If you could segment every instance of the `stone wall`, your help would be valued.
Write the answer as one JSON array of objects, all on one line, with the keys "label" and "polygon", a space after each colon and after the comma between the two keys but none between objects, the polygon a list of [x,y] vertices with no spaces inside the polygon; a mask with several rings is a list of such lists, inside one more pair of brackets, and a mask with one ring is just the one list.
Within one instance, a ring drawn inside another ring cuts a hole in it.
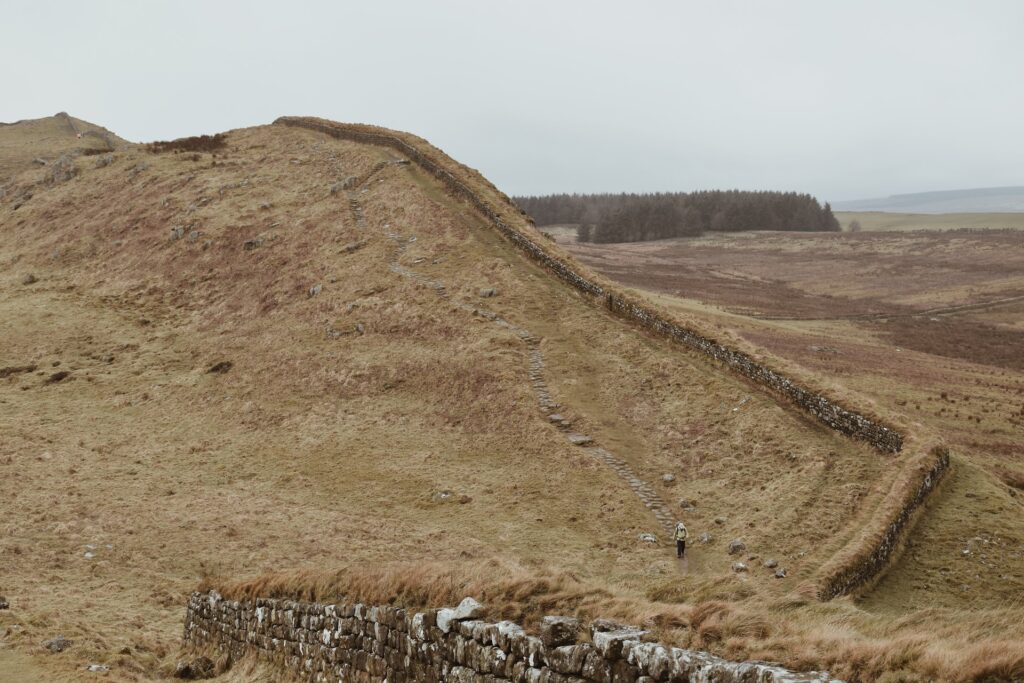
[{"label": "stone wall", "polygon": [[819,582],[818,598],[824,602],[835,597],[848,594],[869,585],[881,575],[887,567],[912,519],[915,511],[923,505],[928,496],[938,485],[950,466],[949,452],[944,448],[937,448],[930,459],[922,468],[922,473],[912,479],[916,486],[905,491],[906,499],[898,505],[895,515],[881,531],[880,537],[869,539],[851,561],[840,562],[835,570],[825,572],[823,579]]},{"label": "stone wall", "polygon": [[[657,681],[704,683],[807,683],[833,680],[827,674],[811,673],[797,674],[774,665],[753,662],[735,663],[702,652],[671,647],[652,642],[644,630],[600,620],[592,622],[584,635],[575,618],[544,617],[539,636],[529,635],[519,625],[506,621],[491,623],[478,619],[482,607],[469,597],[454,609],[445,608],[413,612],[398,607],[355,604],[326,604],[267,599],[241,602],[226,600],[214,591],[193,594],[188,603],[184,633],[185,645],[214,648],[236,660],[248,655],[280,666],[300,679],[316,682],[368,683],[386,681],[390,683],[453,681],[464,683],[568,683],[588,680],[597,683],[653,683]],[[589,642],[580,642],[580,636],[589,634]]]},{"label": "stone wall", "polygon": [[735,371],[785,397],[831,428],[852,437],[863,439],[882,452],[900,452],[904,438],[898,431],[862,415],[839,406],[825,397],[804,388],[788,378],[764,366],[738,350],[731,349],[666,319],[650,308],[628,300],[623,295],[606,289],[509,224],[492,204],[450,172],[411,144],[400,138],[368,127],[295,117],[281,117],[274,123],[312,129],[336,137],[395,149],[439,179],[451,193],[473,205],[504,235],[531,258],[576,289],[600,300],[612,312],[706,355],[723,363]]},{"label": "stone wall", "polygon": [[[311,129],[335,137],[394,149],[439,179],[453,195],[468,202],[487,218],[493,226],[529,257],[571,286],[605,306],[613,313],[718,361],[740,374],[785,398],[827,426],[845,435],[864,440],[883,453],[897,453],[903,450],[905,435],[877,420],[846,408],[760,363],[741,351],[727,347],[600,283],[515,227],[521,211],[495,188],[493,194],[507,204],[495,202],[476,191],[448,168],[464,173],[459,165],[423,141],[385,129],[356,124],[345,124],[305,117],[281,117],[274,123]],[[876,516],[877,523],[842,552],[840,561],[830,563],[818,577],[818,596],[824,600],[850,593],[876,579],[888,565],[898,548],[901,537],[909,528],[914,511],[920,507],[948,469],[949,457],[945,451],[928,451],[918,442],[918,451],[905,464],[910,475],[883,504],[883,514]]]}]

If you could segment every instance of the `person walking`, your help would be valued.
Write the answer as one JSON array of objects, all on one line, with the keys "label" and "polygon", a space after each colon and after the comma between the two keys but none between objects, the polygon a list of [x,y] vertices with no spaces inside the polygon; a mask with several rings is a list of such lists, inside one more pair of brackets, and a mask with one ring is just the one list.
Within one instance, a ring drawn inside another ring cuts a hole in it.
[{"label": "person walking", "polygon": [[677,558],[682,558],[685,552],[685,547],[687,536],[687,531],[686,527],[682,521],[678,521],[675,527],[674,537],[676,542],[677,554]]}]

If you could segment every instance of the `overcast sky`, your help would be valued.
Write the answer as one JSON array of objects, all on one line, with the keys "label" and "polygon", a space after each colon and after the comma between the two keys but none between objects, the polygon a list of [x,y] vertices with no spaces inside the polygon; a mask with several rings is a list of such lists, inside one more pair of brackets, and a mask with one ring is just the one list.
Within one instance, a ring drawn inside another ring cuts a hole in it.
[{"label": "overcast sky", "polygon": [[811,192],[828,201],[897,193],[1024,183],[1024,2],[972,0],[622,2],[586,0],[344,1],[96,1],[0,0],[0,122],[39,117],[65,110],[135,141],[164,139],[267,123],[283,113],[379,124],[417,133],[483,173],[509,194],[561,192],[689,190],[706,188],[789,189]]}]

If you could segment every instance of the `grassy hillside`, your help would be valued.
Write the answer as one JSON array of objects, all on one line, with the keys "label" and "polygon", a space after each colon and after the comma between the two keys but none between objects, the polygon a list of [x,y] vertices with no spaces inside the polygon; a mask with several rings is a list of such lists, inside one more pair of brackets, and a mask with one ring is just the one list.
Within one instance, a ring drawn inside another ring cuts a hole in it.
[{"label": "grassy hillside", "polygon": [[112,150],[129,144],[102,127],[71,117],[64,112],[53,116],[8,124],[0,122],[0,186],[17,174],[34,167],[42,166],[39,162],[51,163],[64,153],[77,154]]},{"label": "grassy hillside", "polygon": [[[777,658],[796,666],[822,665],[863,679],[886,669],[951,672],[986,646],[986,624],[1006,624],[1006,615],[958,620],[946,613],[934,648],[957,647],[961,657],[943,665],[927,646],[905,652],[921,635],[920,620],[886,621],[845,600],[819,606],[809,590],[814,573],[855,536],[899,469],[900,461],[829,432],[731,374],[593,308],[517,253],[465,205],[448,197],[431,177],[380,148],[341,141],[308,131],[275,126],[232,131],[220,151],[154,154],[135,147],[119,150],[108,165],[80,156],[77,175],[63,182],[43,181],[35,169],[17,175],[0,207],[0,490],[2,593],[13,608],[0,613],[2,640],[58,679],[88,678],[86,663],[105,662],[115,680],[139,680],[164,673],[176,657],[184,597],[203,579],[220,583],[279,571],[344,569],[428,584],[433,566],[451,591],[541,579],[542,587],[520,595],[538,609],[569,599],[557,586],[585,586],[600,608],[651,620],[673,640],[740,657]],[[648,500],[655,498],[686,519],[694,539],[687,561],[677,562]],[[611,468],[590,449],[574,445],[538,406],[538,375],[571,428],[615,455],[623,467]],[[39,642],[61,633],[76,643],[60,656],[40,656]],[[788,571],[783,580],[761,564],[771,557]],[[733,538],[747,545],[738,556],[726,551]]]}]

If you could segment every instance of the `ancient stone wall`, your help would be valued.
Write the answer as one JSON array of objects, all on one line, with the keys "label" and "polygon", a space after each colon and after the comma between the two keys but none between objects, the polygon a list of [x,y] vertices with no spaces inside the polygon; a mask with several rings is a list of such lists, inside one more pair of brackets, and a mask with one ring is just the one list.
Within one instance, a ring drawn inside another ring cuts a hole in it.
[{"label": "ancient stone wall", "polygon": [[295,117],[281,117],[275,123],[314,129],[336,137],[395,149],[439,179],[452,194],[468,202],[484,215],[502,234],[534,260],[575,288],[598,299],[614,313],[709,356],[748,378],[784,396],[831,428],[855,438],[863,439],[882,452],[900,452],[904,438],[899,432],[876,421],[837,405],[825,397],[808,390],[778,373],[758,363],[742,352],[724,346],[695,332],[665,319],[649,308],[626,299],[618,293],[609,291],[587,277],[509,224],[491,204],[450,172],[403,139],[363,127]]},{"label": "ancient stone wall", "polygon": [[[600,284],[526,235],[501,214],[502,208],[515,216],[514,205],[503,207],[489,200],[437,161],[446,157],[423,142],[419,146],[385,129],[355,124],[345,124],[304,117],[281,117],[274,123],[316,130],[335,137],[394,149],[439,179],[453,195],[468,202],[487,218],[505,237],[533,260],[576,289],[607,307],[613,313],[719,361],[738,373],[784,397],[829,427],[848,436],[864,440],[883,453],[899,453],[903,448],[905,436],[895,429],[867,416],[845,408],[753,359],[741,351],[727,347],[693,330],[684,327],[654,310]],[[910,523],[914,511],[920,507],[948,469],[949,455],[918,452],[908,463],[912,476],[884,502],[889,504],[874,529],[870,529],[841,554],[842,560],[827,567],[818,580],[818,595],[824,600],[849,593],[877,578],[889,563]],[[458,164],[451,160],[450,167],[459,170]]]},{"label": "ancient stone wall", "polygon": [[[481,605],[468,598],[455,609],[444,608],[414,612],[388,605],[327,604],[268,599],[241,602],[226,600],[213,591],[193,594],[188,603],[184,633],[185,645],[213,647],[237,660],[247,655],[278,665],[304,681],[353,683],[425,681],[458,681],[464,683],[565,683],[588,681],[599,683],[628,683],[661,681],[703,683],[802,683],[831,681],[826,673],[794,673],[774,665],[753,662],[735,663],[702,652],[677,648],[651,642],[646,631],[601,620],[594,621],[584,635],[575,619],[545,616],[538,636],[528,635],[520,625],[506,621],[491,623],[479,619]],[[589,642],[580,642],[580,636],[589,634]]]},{"label": "ancient stone wall", "polygon": [[828,572],[819,583],[818,598],[823,601],[851,593],[870,584],[882,574],[896,550],[915,512],[937,486],[949,467],[950,461],[948,450],[939,447],[933,454],[930,465],[922,467],[922,475],[913,479],[917,487],[906,491],[907,499],[900,504],[894,517],[881,531],[879,538],[870,539],[859,556],[848,562],[842,562],[834,571]]}]

